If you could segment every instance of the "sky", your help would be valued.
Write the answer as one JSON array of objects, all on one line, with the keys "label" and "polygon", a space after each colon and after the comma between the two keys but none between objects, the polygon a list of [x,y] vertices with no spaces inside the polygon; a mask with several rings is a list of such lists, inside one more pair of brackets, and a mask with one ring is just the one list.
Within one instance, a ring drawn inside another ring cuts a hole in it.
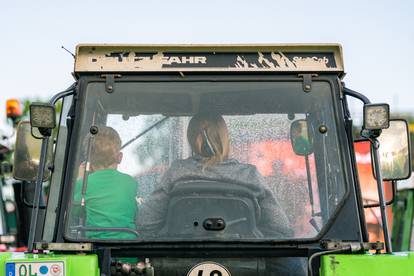
[{"label": "sky", "polygon": [[0,11],[0,123],[4,123],[5,100],[9,98],[37,98],[48,99],[54,94],[68,87],[74,80],[71,74],[74,61],[71,55],[61,49],[62,44],[73,53],[78,43],[227,43],[339,43],[343,46],[346,75],[344,79],[347,87],[365,94],[374,102],[389,102],[392,111],[412,111],[414,103],[413,75],[414,71],[414,1],[381,1],[305,1],[247,1],[243,0],[231,1],[222,0],[196,1],[105,1],[74,0],[70,1],[3,1]]}]

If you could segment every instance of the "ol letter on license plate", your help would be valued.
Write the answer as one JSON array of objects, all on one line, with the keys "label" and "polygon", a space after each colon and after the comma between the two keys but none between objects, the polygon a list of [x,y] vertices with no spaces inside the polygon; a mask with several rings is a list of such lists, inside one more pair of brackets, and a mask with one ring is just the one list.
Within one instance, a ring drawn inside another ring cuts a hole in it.
[{"label": "ol letter on license plate", "polygon": [[56,262],[26,262],[6,263],[6,276],[65,276],[64,269],[64,261],[58,261]]}]

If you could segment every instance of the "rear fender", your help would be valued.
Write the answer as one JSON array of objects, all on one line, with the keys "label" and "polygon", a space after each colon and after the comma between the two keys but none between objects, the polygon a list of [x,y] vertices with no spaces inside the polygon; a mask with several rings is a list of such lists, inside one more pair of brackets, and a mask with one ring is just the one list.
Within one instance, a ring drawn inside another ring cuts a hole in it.
[{"label": "rear fender", "polygon": [[358,254],[348,255],[344,254],[334,255],[326,255],[321,257],[320,275],[325,276],[330,275],[334,275],[338,276],[343,275],[374,275],[379,276],[384,275],[412,275],[414,271],[414,252],[397,252],[399,253],[385,254]]}]

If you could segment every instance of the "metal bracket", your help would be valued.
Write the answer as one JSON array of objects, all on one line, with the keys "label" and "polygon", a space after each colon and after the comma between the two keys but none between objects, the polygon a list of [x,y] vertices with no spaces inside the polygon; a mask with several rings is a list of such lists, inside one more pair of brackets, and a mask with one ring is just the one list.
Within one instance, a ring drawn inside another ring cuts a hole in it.
[{"label": "metal bracket", "polygon": [[40,242],[36,242],[35,247],[35,249],[40,250],[64,251],[81,251],[79,252],[92,251],[94,246],[90,243],[54,243]]},{"label": "metal bracket", "polygon": [[375,250],[377,253],[382,252],[380,251],[384,249],[384,243],[380,242],[354,242],[350,241],[330,240],[322,240],[321,243],[322,247],[327,250],[349,249],[352,253],[358,252],[362,252],[371,250]]},{"label": "metal bracket", "polygon": [[303,91],[309,93],[307,92],[311,92],[312,86],[312,77],[316,77],[319,75],[315,74],[299,74],[298,76],[303,78]]},{"label": "metal bracket", "polygon": [[114,88],[115,78],[120,78],[123,76],[119,74],[104,74],[100,76],[106,79],[105,85],[105,89],[107,93],[112,93],[114,92]]}]

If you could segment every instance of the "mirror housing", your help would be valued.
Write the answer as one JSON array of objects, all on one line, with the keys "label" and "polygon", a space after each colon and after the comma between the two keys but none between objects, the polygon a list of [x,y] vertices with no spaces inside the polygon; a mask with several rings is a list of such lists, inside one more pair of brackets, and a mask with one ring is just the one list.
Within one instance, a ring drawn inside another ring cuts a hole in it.
[{"label": "mirror housing", "polygon": [[[13,170],[13,177],[18,180],[32,182],[36,181],[37,176],[39,167],[40,156],[40,152],[42,140],[41,139],[37,139],[32,136],[30,122],[26,121],[21,121],[17,126]],[[50,175],[49,170],[46,169],[43,180],[46,181]],[[51,154],[51,150],[49,149],[48,159],[50,160]]]},{"label": "mirror housing", "polygon": [[388,181],[394,181],[408,179],[411,175],[412,168],[411,161],[411,149],[409,131],[407,121],[402,119],[394,119],[389,121],[389,128],[383,129],[381,135],[377,138],[379,143],[379,151],[381,171],[383,180]]},{"label": "mirror housing", "polygon": [[309,131],[308,124],[307,126],[307,121],[304,119],[300,119],[292,122],[290,129],[290,138],[292,147],[295,154],[302,156],[306,156],[312,154],[313,152],[313,137]]}]

